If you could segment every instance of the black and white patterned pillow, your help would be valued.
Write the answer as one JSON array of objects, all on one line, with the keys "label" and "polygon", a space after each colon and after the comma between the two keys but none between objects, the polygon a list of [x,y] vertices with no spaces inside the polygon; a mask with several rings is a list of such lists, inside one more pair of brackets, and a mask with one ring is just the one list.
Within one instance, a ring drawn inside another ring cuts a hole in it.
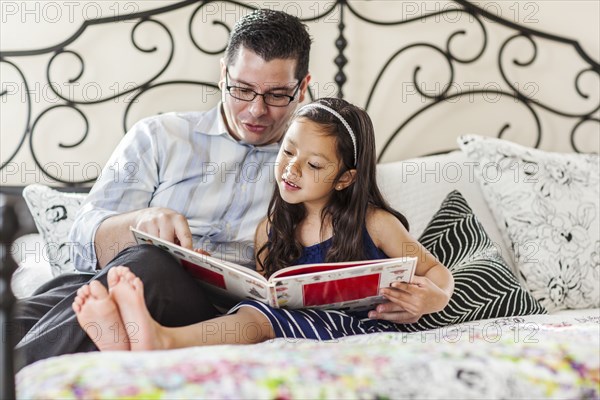
[{"label": "black and white patterned pillow", "polygon": [[454,277],[455,289],[448,305],[440,312],[424,315],[417,323],[400,325],[400,330],[410,332],[432,329],[453,324],[492,318],[546,313],[545,309],[530,293],[523,289],[501,256],[496,246],[489,238],[464,198],[458,191],[453,191],[447,196],[419,239],[422,244],[443,264],[448,267]]},{"label": "black and white patterned pillow", "polygon": [[23,191],[23,196],[33,217],[35,224],[45,243],[42,254],[50,264],[52,275],[57,276],[66,272],[74,272],[75,269],[70,257],[70,247],[68,236],[76,214],[80,207],[82,202],[86,195],[81,193],[70,193],[60,192],[44,185],[34,184],[27,186]]},{"label": "black and white patterned pillow", "polygon": [[473,135],[459,138],[460,149],[473,161],[475,174],[486,200],[507,243],[512,247],[516,265],[525,285],[535,298],[551,312],[563,309],[591,308],[600,306],[600,157],[596,154],[555,153],[527,147],[504,140]]}]

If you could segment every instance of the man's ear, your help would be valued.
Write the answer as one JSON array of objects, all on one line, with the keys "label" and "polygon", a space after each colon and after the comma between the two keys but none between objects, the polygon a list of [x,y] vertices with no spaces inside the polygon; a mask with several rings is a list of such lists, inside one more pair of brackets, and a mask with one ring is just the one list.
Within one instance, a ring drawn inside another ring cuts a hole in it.
[{"label": "man's ear", "polygon": [[226,63],[224,58],[221,58],[220,61],[220,76],[219,80],[218,85],[221,90],[224,90],[224,86],[226,77],[225,78],[226,72]]},{"label": "man's ear", "polygon": [[304,78],[300,84],[298,100],[298,103],[302,103],[305,99],[306,93],[311,77],[310,73],[309,72],[305,78]]},{"label": "man's ear", "polygon": [[345,172],[344,172],[338,181],[335,187],[336,190],[342,190],[348,187],[353,184],[356,178],[356,169],[352,169]]},{"label": "man's ear", "polygon": [[225,103],[226,87],[225,89],[226,70],[226,66],[225,59],[221,57],[220,62],[220,77],[218,82],[218,86],[221,91],[221,99],[222,103]]}]

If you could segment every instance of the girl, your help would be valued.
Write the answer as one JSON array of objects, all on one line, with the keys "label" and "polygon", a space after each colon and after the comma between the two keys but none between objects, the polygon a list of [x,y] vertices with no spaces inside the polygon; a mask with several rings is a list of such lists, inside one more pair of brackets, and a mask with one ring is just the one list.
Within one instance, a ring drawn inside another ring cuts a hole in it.
[{"label": "girl", "polygon": [[276,163],[276,186],[269,208],[268,217],[258,226],[255,239],[259,272],[269,276],[280,266],[300,264],[410,256],[418,256],[416,275],[411,284],[396,282],[393,287],[381,289],[381,293],[390,302],[380,305],[367,315],[353,315],[331,310],[291,310],[275,309],[256,301],[245,301],[238,304],[225,316],[183,327],[163,327],[153,320],[145,307],[142,282],[125,267],[113,267],[108,274],[110,294],[100,283],[95,281],[81,289],[73,305],[80,325],[85,329],[87,324],[113,331],[118,326],[121,337],[128,337],[129,341],[114,341],[114,335],[96,335],[92,338],[101,350],[139,350],[162,349],[214,344],[244,344],[261,342],[275,337],[329,339],[354,334],[397,330],[396,322],[414,322],[424,314],[440,311],[447,305],[453,290],[453,279],[448,269],[443,266],[408,233],[408,224],[404,216],[392,209],[383,198],[376,183],[375,141],[372,123],[366,112],[340,99],[320,99],[299,109],[284,138]]}]

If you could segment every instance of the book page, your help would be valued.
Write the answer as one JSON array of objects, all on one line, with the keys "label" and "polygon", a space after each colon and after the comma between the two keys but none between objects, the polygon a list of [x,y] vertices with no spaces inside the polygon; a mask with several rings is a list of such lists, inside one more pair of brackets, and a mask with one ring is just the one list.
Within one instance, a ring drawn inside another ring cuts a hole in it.
[{"label": "book page", "polygon": [[387,262],[390,259],[385,259],[383,260],[369,260],[346,262],[328,263],[306,264],[288,267],[275,272],[271,276],[271,280],[284,277],[300,275],[325,271],[332,271],[338,269],[343,269],[351,267],[377,263],[379,261]]},{"label": "book page", "polygon": [[416,268],[416,258],[412,257],[371,261],[342,269],[338,268],[340,263],[336,263],[333,270],[308,273],[306,271],[325,268],[326,264],[321,264],[319,268],[307,268],[304,274],[271,278],[275,286],[278,307],[293,309],[302,308],[312,308],[333,309],[349,311],[363,311],[372,309],[386,300],[379,293],[380,288],[387,287],[394,281],[401,281],[410,282]]},{"label": "book page", "polygon": [[268,282],[261,274],[246,267],[195,252],[133,228],[130,228],[138,244],[152,244],[168,252],[180,261],[190,274],[195,278],[212,293],[211,300],[221,297],[229,300],[234,299],[238,301],[249,299],[257,300],[268,303]]}]

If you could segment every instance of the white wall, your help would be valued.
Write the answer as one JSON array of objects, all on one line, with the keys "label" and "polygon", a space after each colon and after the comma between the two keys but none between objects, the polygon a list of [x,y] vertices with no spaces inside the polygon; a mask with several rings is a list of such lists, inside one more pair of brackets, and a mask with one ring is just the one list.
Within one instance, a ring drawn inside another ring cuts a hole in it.
[{"label": "white wall", "polygon": [[[120,22],[107,29],[101,26],[90,26],[82,36],[68,47],[80,53],[85,61],[85,71],[77,85],[60,85],[63,92],[73,91],[76,98],[97,99],[108,96],[134,82],[142,82],[158,70],[168,54],[169,40],[159,26],[151,23],[142,24],[135,36],[141,47],[157,46],[158,57],[135,50],[129,37],[134,23]],[[462,96],[459,101],[441,104],[413,121],[393,145],[385,160],[400,159],[454,147],[455,137],[462,133],[496,134],[504,123],[512,122],[505,138],[533,145],[535,124],[527,109],[508,97],[476,97]],[[346,53],[349,63],[344,70],[350,82],[343,88],[347,99],[364,107],[368,92],[384,60],[406,44],[425,40],[443,48],[450,32],[465,28],[468,34],[453,41],[452,50],[461,57],[473,57],[481,43],[481,29],[464,15],[447,14],[396,27],[369,27],[347,12],[345,34],[350,43]],[[72,111],[62,109],[47,113],[35,128],[32,144],[40,162],[51,167],[62,177],[79,179],[94,176],[122,135],[122,114],[130,95],[103,104],[83,106],[92,126],[87,138],[75,151],[58,147],[58,143],[71,144],[81,140],[85,123]],[[57,44],[71,36],[86,18],[119,15],[176,3],[168,1],[107,1],[1,1],[0,47],[2,51],[36,49]],[[448,69],[442,58],[434,51],[421,48],[406,52],[391,65],[375,95],[369,110],[375,123],[379,150],[385,140],[412,112],[428,103],[414,93],[411,74],[417,65],[421,66],[422,89],[431,91],[441,87],[448,79]],[[600,100],[600,79],[591,72],[581,78],[582,88],[591,97],[585,101],[574,92],[574,77],[585,66],[570,46],[551,45],[540,39],[536,63],[528,69],[510,68],[510,79],[539,100],[566,111],[594,108]],[[600,1],[482,1],[476,3],[488,10],[530,28],[562,35],[577,40],[594,60],[600,60]],[[204,56],[194,49],[187,34],[187,20],[193,6],[155,18],[170,26],[176,43],[174,60],[160,80],[181,79],[217,81],[219,56]],[[6,63],[0,63],[2,89],[9,92],[0,102],[0,162],[5,163],[21,141],[27,106],[24,87],[15,69]],[[337,52],[334,45],[339,12],[335,12],[318,23],[308,23],[315,41],[311,55],[312,89],[316,97],[336,95],[333,59]],[[218,101],[220,95],[212,90],[179,86],[148,91],[145,101],[133,104],[127,126],[144,116],[172,110],[206,109]],[[495,29],[486,22],[490,44],[479,62],[458,68],[453,89],[463,91],[472,88],[506,88],[497,69],[498,45],[513,33],[508,28]],[[351,1],[352,6],[369,18],[391,21],[448,9],[452,4],[444,1]],[[50,106],[62,104],[49,89],[45,76],[50,54],[8,60],[18,63],[30,84],[32,120]],[[245,9],[228,4],[214,3],[194,20],[194,35],[205,48],[216,49],[223,47],[228,36],[224,28],[199,22],[211,22],[214,15],[231,25]],[[0,174],[0,185],[22,185],[33,182],[50,183],[36,168],[27,144]],[[558,118],[541,110],[543,140],[540,147],[551,150],[568,150],[569,135],[575,120]],[[331,3],[307,0],[250,2],[254,4],[282,9],[305,18],[323,11]],[[51,69],[51,81],[64,82],[80,73],[80,66],[72,55],[61,55]],[[576,136],[578,147],[585,151],[599,151],[599,124],[587,124]],[[528,43],[521,41],[510,46],[508,61],[516,57],[523,61],[532,55]]]}]

